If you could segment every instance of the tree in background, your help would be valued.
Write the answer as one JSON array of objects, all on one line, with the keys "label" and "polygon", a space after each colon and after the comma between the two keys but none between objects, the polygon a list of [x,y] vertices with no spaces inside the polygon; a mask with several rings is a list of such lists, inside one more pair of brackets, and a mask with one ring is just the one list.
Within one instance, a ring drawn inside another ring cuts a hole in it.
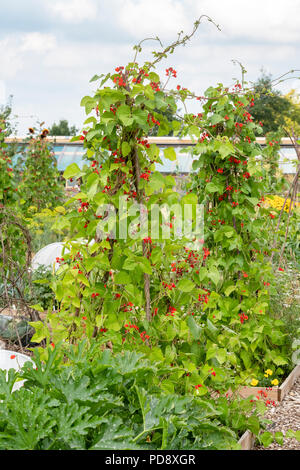
[{"label": "tree in background", "polygon": [[17,198],[16,193],[17,188],[15,183],[11,157],[8,146],[5,141],[9,133],[6,126],[6,121],[0,116],[0,207],[6,206],[10,204],[14,203]]},{"label": "tree in background", "polygon": [[73,126],[69,126],[69,122],[65,119],[61,119],[57,125],[54,121],[53,125],[52,125],[49,130],[49,134],[52,136],[71,136],[76,135],[76,134],[78,130],[73,124]]},{"label": "tree in background", "polygon": [[163,125],[160,129],[160,127],[156,125],[151,129],[150,130],[148,135],[151,136],[173,136],[174,134],[174,129],[175,129],[179,130],[181,126],[181,123],[174,113],[174,112],[169,106],[165,111],[157,110],[159,109],[154,109],[155,112],[159,112],[164,116],[165,116],[167,120],[170,124],[174,123],[173,128],[169,129],[166,129]]},{"label": "tree in background", "polygon": [[17,188],[14,176],[14,171],[12,163],[12,159],[16,151],[16,145],[12,144],[8,145],[5,141],[11,135],[14,130],[11,123],[10,118],[12,110],[12,96],[10,96],[7,104],[0,106],[0,205],[8,205],[15,202],[17,198],[17,193],[16,195]]},{"label": "tree in background", "polygon": [[60,180],[60,176],[57,167],[57,162],[50,143],[47,141],[48,129],[43,129],[35,136],[35,129],[29,128],[30,138],[21,158],[18,161],[18,168],[20,172],[20,180],[19,190],[22,195],[21,204],[27,212],[31,207],[35,207],[38,212],[45,208],[52,208],[59,204],[63,196],[63,184]]},{"label": "tree in background", "polygon": [[13,96],[11,95],[10,94],[7,104],[3,105],[0,106],[0,120],[5,122],[6,126],[6,137],[8,137],[13,131],[13,129],[10,120],[12,109],[12,100]]},{"label": "tree in background", "polygon": [[291,108],[291,102],[278,90],[273,90],[273,81],[271,75],[266,75],[263,71],[262,74],[254,84],[254,92],[257,97],[255,100],[254,105],[251,109],[251,113],[257,122],[262,122],[264,134],[271,132],[278,132],[284,125],[285,121],[285,117],[289,115]]}]

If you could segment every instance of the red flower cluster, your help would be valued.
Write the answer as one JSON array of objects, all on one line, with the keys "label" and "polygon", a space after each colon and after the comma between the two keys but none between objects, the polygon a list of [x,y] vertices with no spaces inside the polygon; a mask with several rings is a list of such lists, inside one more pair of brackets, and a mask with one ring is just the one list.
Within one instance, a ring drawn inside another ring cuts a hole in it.
[{"label": "red flower cluster", "polygon": [[247,122],[253,122],[252,115],[250,113],[246,112],[243,114],[243,118],[244,117],[246,118]]},{"label": "red flower cluster", "polygon": [[171,306],[170,305],[168,311],[170,312],[165,315],[168,316],[173,316],[174,318],[174,314],[177,310],[173,307]]},{"label": "red flower cluster", "polygon": [[[93,160],[92,163],[91,167],[93,167],[93,168],[99,165],[99,163],[95,160]],[[99,168],[102,168],[102,166],[101,164]]]},{"label": "red flower cluster", "polygon": [[[140,330],[138,326],[129,322],[129,323],[124,325],[125,328],[133,329],[137,331],[139,331]],[[140,338],[141,338],[144,343],[146,339],[150,339],[150,337],[147,333],[146,335],[146,331],[144,331],[140,333]]]},{"label": "red flower cluster", "polygon": [[131,302],[127,302],[129,303],[122,305],[123,311],[126,312],[134,310],[131,308],[135,305]]},{"label": "red flower cluster", "polygon": [[174,289],[175,287],[176,289],[176,285],[174,283],[170,284],[167,284],[167,283],[163,281],[162,284],[164,288],[168,288],[170,291]]},{"label": "red flower cluster", "polygon": [[243,313],[239,314],[241,324],[243,324],[245,320],[248,320],[248,316]]},{"label": "red flower cluster", "polygon": [[147,147],[145,148],[150,148],[150,144],[149,144],[147,139],[141,140],[143,139],[137,139],[137,143],[141,145]]},{"label": "red flower cluster", "polygon": [[210,254],[210,251],[206,248],[203,246],[202,249],[204,253],[203,258],[204,261]]},{"label": "red flower cluster", "polygon": [[113,79],[114,83],[118,84],[118,86],[123,87],[121,86],[126,86],[126,82],[124,81],[122,76],[122,72],[124,68],[125,67],[119,66],[121,67],[118,67],[114,70],[118,73],[120,73],[120,75],[119,75]]},{"label": "red flower cluster", "polygon": [[125,324],[124,327],[126,328],[130,328],[130,329],[132,328],[138,331],[139,331],[139,327],[137,325],[133,324],[132,325],[129,321],[129,324]]},{"label": "red flower cluster", "polygon": [[150,113],[149,112],[147,119],[148,124],[150,124],[150,119],[152,122],[152,123],[158,126],[160,126],[160,122],[154,118],[154,116]]},{"label": "red flower cluster", "polygon": [[84,140],[86,136],[87,132],[88,131],[83,131],[82,134],[84,134],[80,136],[80,140]]},{"label": "red flower cluster", "polygon": [[230,163],[240,164],[241,162],[241,160],[236,158],[232,156],[230,157],[229,158]]},{"label": "red flower cluster", "polygon": [[131,198],[133,199],[137,196],[137,192],[133,190],[129,191],[129,192],[125,190],[124,189],[124,194],[128,195],[127,201],[128,200]]},{"label": "red flower cluster", "polygon": [[72,267],[74,268],[72,269],[78,269],[78,274],[83,274],[83,273],[80,269],[80,267],[78,263]]},{"label": "red flower cluster", "polygon": [[196,262],[197,262],[199,257],[198,254],[191,250],[189,251],[188,252],[188,258],[184,261],[187,263],[189,263],[190,267],[193,268],[195,267]]},{"label": "red flower cluster", "polygon": [[149,173],[142,173],[140,176],[140,178],[145,180],[148,181],[149,181],[149,176],[150,170]]},{"label": "red flower cluster", "polygon": [[86,211],[88,210],[89,204],[88,202],[82,202],[80,207],[78,208],[78,212],[81,213],[83,211],[87,212]]},{"label": "red flower cluster", "polygon": [[265,396],[263,397],[267,398],[267,393],[263,390],[259,390],[257,393],[261,395],[261,397]]},{"label": "red flower cluster", "polygon": [[204,294],[199,294],[198,299],[199,302],[207,304],[209,299],[210,293],[206,288],[204,288],[202,289],[208,293]]},{"label": "red flower cluster", "polygon": [[149,74],[144,71],[144,69],[140,69],[139,72],[139,76],[137,78],[133,78],[132,81],[134,83],[141,83],[143,75],[145,77],[149,77]]},{"label": "red flower cluster", "polygon": [[158,313],[158,308],[155,308],[153,314],[152,312],[152,317],[156,316]]},{"label": "red flower cluster", "polygon": [[111,189],[111,185],[106,185],[102,191],[102,193],[106,193]]},{"label": "red flower cluster", "polygon": [[239,91],[242,87],[240,83],[238,83],[234,85],[234,87],[237,91],[239,88]]},{"label": "red flower cluster", "polygon": [[141,333],[140,332],[140,336],[143,342],[144,341],[145,343],[145,340],[150,338],[150,337],[147,333],[146,335],[146,331],[145,331]]},{"label": "red flower cluster", "polygon": [[167,69],[166,70],[166,74],[167,76],[171,76],[171,75],[175,78],[177,77],[177,73],[176,70],[175,70],[171,67]]},{"label": "red flower cluster", "polygon": [[203,132],[201,135],[201,136],[198,140],[199,143],[203,143],[205,141],[209,139],[209,134],[207,132]]}]

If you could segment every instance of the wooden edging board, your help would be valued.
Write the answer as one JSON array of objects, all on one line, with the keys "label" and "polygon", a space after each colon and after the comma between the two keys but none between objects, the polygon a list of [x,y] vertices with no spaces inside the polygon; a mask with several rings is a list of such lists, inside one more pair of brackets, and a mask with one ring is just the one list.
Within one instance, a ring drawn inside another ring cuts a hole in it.
[{"label": "wooden edging board", "polygon": [[282,401],[284,398],[289,392],[293,386],[295,382],[300,375],[300,364],[298,364],[289,375],[281,385],[279,388],[279,400],[277,401]]},{"label": "wooden edging board", "polygon": [[300,376],[300,365],[297,365],[281,385],[280,387],[257,387],[247,386],[241,387],[238,391],[239,395],[243,398],[247,398],[252,395],[256,396],[260,394],[262,390],[264,393],[263,397],[272,401],[276,401],[281,402],[288,392],[289,392],[297,378]]},{"label": "wooden edging board", "polygon": [[241,437],[239,441],[238,442],[241,446],[241,450],[250,450],[254,447],[255,439],[256,439],[254,434],[248,430],[241,436]]},{"label": "wooden edging board", "polygon": [[[282,401],[283,399],[289,392],[292,388],[296,380],[300,375],[300,365],[297,365],[285,380],[280,387],[273,388],[272,391],[267,391],[268,394],[273,391],[277,390],[277,397],[278,397],[277,401]],[[238,442],[241,446],[242,450],[249,450],[253,449],[255,441],[255,435],[251,432],[248,429],[241,437]],[[243,394],[244,397],[256,394],[257,392],[253,390],[264,390],[264,388],[254,387],[243,387],[248,390]],[[252,392],[246,395],[249,389],[250,392],[252,389]],[[267,396],[270,398],[270,395]]]}]

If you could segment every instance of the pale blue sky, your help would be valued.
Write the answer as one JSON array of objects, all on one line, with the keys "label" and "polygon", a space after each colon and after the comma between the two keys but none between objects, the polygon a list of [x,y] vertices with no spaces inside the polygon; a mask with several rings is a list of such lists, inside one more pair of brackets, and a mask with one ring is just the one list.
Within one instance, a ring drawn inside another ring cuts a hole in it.
[{"label": "pale blue sky", "polygon": [[[81,127],[84,117],[80,104],[81,97],[90,93],[93,88],[88,81],[96,73],[107,73],[119,65],[123,65],[133,57],[132,46],[145,37],[158,35],[165,45],[172,41],[180,30],[188,32],[192,29],[193,23],[201,14],[209,14],[221,28],[221,33],[210,23],[204,22],[190,43],[184,48],[179,49],[161,65],[160,70],[173,65],[178,72],[174,85],[180,84],[201,95],[208,86],[221,82],[230,86],[234,77],[239,76],[239,68],[233,64],[232,59],[240,60],[247,70],[249,80],[256,80],[262,67],[275,78],[291,69],[300,69],[300,30],[299,26],[300,0],[273,1],[243,0],[48,0],[42,1],[32,0],[1,0],[0,33],[0,99],[3,103],[5,96],[13,95],[13,113],[19,115],[19,134],[24,134],[28,126],[34,125],[37,120],[44,120],[47,126],[62,118],[68,119],[70,123]],[[299,80],[293,79],[281,85],[280,89],[285,92],[293,87],[299,89]],[[151,58],[151,51],[157,44],[149,42],[142,57]]]}]

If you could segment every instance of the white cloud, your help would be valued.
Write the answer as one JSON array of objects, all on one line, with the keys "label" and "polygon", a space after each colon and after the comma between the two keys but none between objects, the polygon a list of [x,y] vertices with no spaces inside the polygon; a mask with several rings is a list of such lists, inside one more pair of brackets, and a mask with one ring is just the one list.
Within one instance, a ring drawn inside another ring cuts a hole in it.
[{"label": "white cloud", "polygon": [[118,0],[111,0],[115,4],[116,18],[122,28],[133,36],[142,39],[148,35],[158,35],[164,38],[170,38],[183,29],[186,33],[190,32],[194,21],[202,15],[209,15],[213,21],[221,26],[221,34],[216,28],[207,26],[205,18],[197,33],[216,40],[251,40],[258,42],[265,41],[276,43],[280,42],[289,43],[300,39],[300,31],[298,19],[300,15],[300,0],[286,0],[282,2],[276,2],[272,0],[252,0],[248,2],[240,0]]},{"label": "white cloud", "polygon": [[52,34],[46,34],[38,32],[31,32],[23,35],[21,39],[22,43],[21,50],[23,51],[38,52],[36,53],[44,52],[48,51],[56,47],[56,37]]},{"label": "white cloud", "polygon": [[0,80],[0,105],[4,104],[6,100],[6,89],[5,82],[2,80]]},{"label": "white cloud", "polygon": [[32,33],[20,34],[10,34],[0,41],[0,61],[1,65],[0,74],[0,79],[7,79],[15,77],[20,70],[28,63],[29,53],[32,60],[32,53],[45,53],[57,47],[55,35],[51,34],[46,34],[38,32],[30,32]]},{"label": "white cloud", "polygon": [[18,50],[18,39],[14,36],[9,36],[4,38],[4,39],[0,41],[0,61],[1,65],[0,72],[0,79],[4,80],[15,76],[20,69],[22,69],[24,61]]},{"label": "white cloud", "polygon": [[120,2],[116,2],[119,6],[116,5],[116,19],[124,30],[137,38],[142,39],[148,35],[152,37],[158,36],[164,38],[176,35],[179,32],[186,29],[189,23],[185,14],[184,2],[177,0],[124,0],[120,6]]},{"label": "white cloud", "polygon": [[131,48],[126,45],[103,43],[91,43],[87,44],[78,42],[76,43],[65,43],[45,54],[43,61],[43,65],[49,69],[58,71],[62,70],[65,74],[68,70],[72,74],[76,73],[76,77],[81,76],[87,72],[93,75],[96,73],[107,73],[119,65],[125,65],[128,60],[132,59],[133,55]]},{"label": "white cloud", "polygon": [[80,23],[86,20],[90,20],[96,17],[98,10],[96,2],[92,0],[57,0],[55,1],[49,2],[47,6],[51,13],[60,19],[62,19],[67,22],[74,23]]},{"label": "white cloud", "polygon": [[224,35],[230,38],[241,38],[245,39],[250,38],[255,41],[286,42],[296,41],[300,39],[300,30],[298,20],[300,16],[300,4],[299,0],[286,0],[282,2],[271,0],[252,0],[249,2],[238,0],[202,0],[198,1],[192,0],[185,0],[186,11],[193,13],[197,16],[204,13],[210,15],[214,21],[220,23]]},{"label": "white cloud", "polygon": [[294,47],[287,45],[258,44],[254,45],[249,44],[245,45],[229,45],[225,48],[220,44],[213,44],[208,47],[204,44],[186,49],[184,54],[180,51],[177,56],[184,74],[185,70],[193,70],[195,78],[202,75],[207,77],[215,82],[226,79],[229,80],[233,77],[240,77],[241,74],[240,67],[232,62],[234,60],[241,62],[247,71],[246,79],[256,79],[259,74],[262,67],[274,76],[279,75],[289,70],[289,64],[297,60],[297,51]]}]

